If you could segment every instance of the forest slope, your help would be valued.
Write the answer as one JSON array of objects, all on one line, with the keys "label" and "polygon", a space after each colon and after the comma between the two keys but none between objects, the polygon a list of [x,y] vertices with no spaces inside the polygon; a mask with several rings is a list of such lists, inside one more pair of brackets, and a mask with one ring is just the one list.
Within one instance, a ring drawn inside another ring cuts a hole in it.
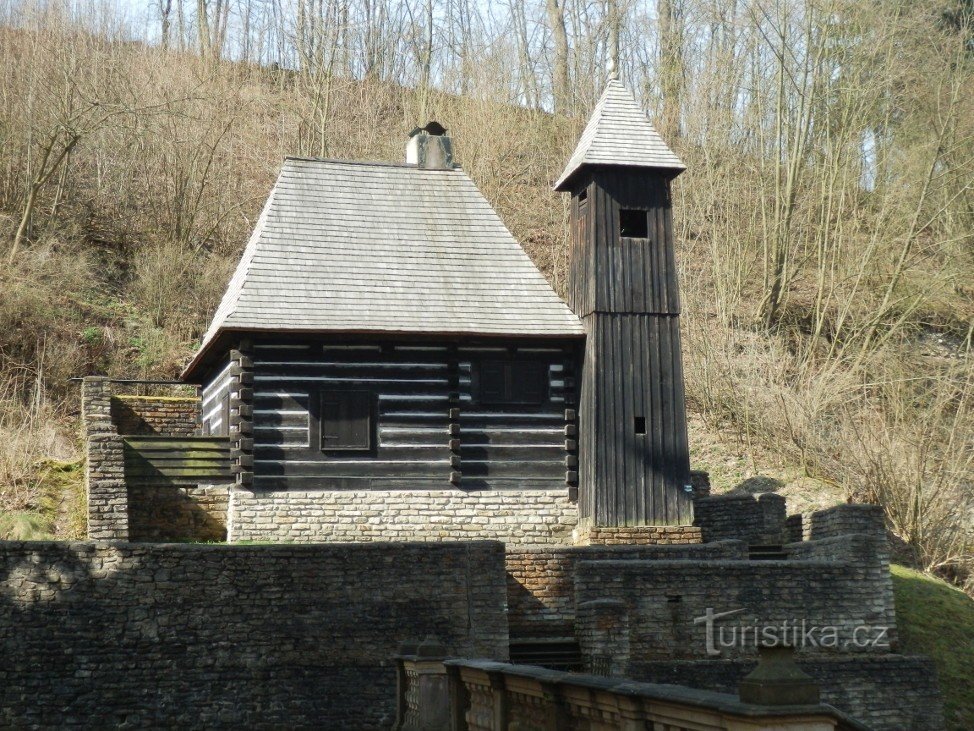
[{"label": "forest slope", "polygon": [[[571,68],[564,69],[561,42],[537,4],[527,20],[502,15],[487,45],[465,32],[440,44],[434,79],[422,55],[365,35],[315,35],[308,47],[304,24],[279,36],[292,53],[290,66],[223,59],[187,26],[167,49],[132,40],[109,18],[96,27],[51,10],[9,9],[0,31],[0,227],[6,264],[0,272],[0,503],[5,531],[77,533],[77,487],[77,393],[67,379],[93,373],[133,377],[174,377],[190,357],[228,279],[285,154],[398,161],[409,129],[434,117],[451,129],[459,159],[554,286],[564,289],[566,206],[549,188],[567,159],[600,84],[607,29],[619,36],[624,73],[689,169],[674,184],[674,208],[684,296],[685,355],[697,466],[712,470],[721,489],[751,479],[742,489],[786,489],[800,507],[847,499],[879,502],[918,565],[962,583],[970,577],[974,439],[974,195],[974,74],[969,17],[950,13],[951,2],[863,3],[746,0],[731,18],[724,2],[685,0],[680,32],[652,21],[642,3],[623,6],[621,19],[570,17]],[[553,42],[524,46],[505,29],[524,20]],[[268,37],[248,28],[254,44],[243,58],[267,58]],[[375,33],[403,39],[383,24]]]}]

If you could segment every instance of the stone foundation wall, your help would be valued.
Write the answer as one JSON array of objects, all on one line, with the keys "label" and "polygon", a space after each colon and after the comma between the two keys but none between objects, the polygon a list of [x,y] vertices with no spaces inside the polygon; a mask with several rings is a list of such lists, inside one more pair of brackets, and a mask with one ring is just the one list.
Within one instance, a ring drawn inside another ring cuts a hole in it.
[{"label": "stone foundation wall", "polygon": [[495,542],[305,546],[222,546],[32,542],[0,542],[0,658],[0,728],[389,728],[394,717],[396,676],[391,660],[401,642],[435,636],[450,655],[506,659],[508,638],[505,613],[503,547]]},{"label": "stone foundation wall", "polygon": [[200,424],[200,399],[191,397],[141,396],[121,395],[111,397],[111,416],[119,435],[161,435],[188,436],[199,434]]},{"label": "stone foundation wall", "polygon": [[228,538],[231,542],[259,540],[296,542],[403,541],[443,541],[485,539],[522,544],[570,544],[577,519],[577,505],[569,499],[567,490],[500,490],[489,491],[437,490],[312,491],[298,490],[276,491],[251,490],[238,487],[231,491]]},{"label": "stone foundation wall", "polygon": [[662,560],[686,559],[692,560],[742,559],[746,557],[746,546],[738,541],[701,545],[672,545],[557,547],[508,547],[505,563],[507,572],[507,601],[511,634],[526,637],[536,637],[548,634],[572,635],[575,616],[575,583],[578,564],[583,561]]},{"label": "stone foundation wall", "polygon": [[[942,703],[932,662],[928,658],[892,655],[881,656],[830,658],[802,658],[797,664],[821,684],[823,701],[849,714],[877,731],[901,731],[905,729],[923,729],[927,731],[941,731],[945,728]],[[629,669],[633,679],[647,682],[673,684],[734,694],[742,678],[755,668],[755,661],[713,660],[700,661],[633,663]]]},{"label": "stone foundation wall", "polygon": [[636,544],[649,545],[681,545],[702,543],[700,528],[693,526],[628,526],[626,527],[592,527],[580,531],[576,539],[576,545],[632,545]]},{"label": "stone foundation wall", "polygon": [[129,516],[129,540],[142,542],[225,541],[227,533],[226,525],[230,485],[181,486],[180,485],[128,485]]}]

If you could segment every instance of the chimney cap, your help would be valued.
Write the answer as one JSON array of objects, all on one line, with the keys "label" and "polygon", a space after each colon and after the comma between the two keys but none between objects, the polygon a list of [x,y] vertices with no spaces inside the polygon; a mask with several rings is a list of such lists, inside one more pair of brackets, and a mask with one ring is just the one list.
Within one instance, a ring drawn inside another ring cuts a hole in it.
[{"label": "chimney cap", "polygon": [[413,137],[421,132],[425,132],[430,135],[435,136],[443,136],[448,130],[435,120],[430,122],[423,127],[416,127],[409,133],[409,137]]}]

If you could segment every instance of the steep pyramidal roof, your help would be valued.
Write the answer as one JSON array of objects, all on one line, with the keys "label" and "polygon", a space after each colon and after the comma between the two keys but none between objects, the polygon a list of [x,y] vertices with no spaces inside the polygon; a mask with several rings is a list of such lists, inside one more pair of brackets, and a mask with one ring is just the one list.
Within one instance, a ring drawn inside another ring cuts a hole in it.
[{"label": "steep pyramidal roof", "polygon": [[188,378],[197,369],[222,333],[256,331],[290,333],[396,333],[574,337],[585,333],[579,320],[560,299],[470,179],[461,169],[421,169],[413,165],[372,164],[288,157],[196,357],[183,374]]},{"label": "steep pyramidal roof", "polygon": [[685,167],[678,157],[673,153],[662,139],[628,89],[617,79],[611,79],[598,102],[574,152],[561,176],[553,187],[558,191],[570,190],[570,179],[585,165],[611,165],[675,170],[682,171]]}]

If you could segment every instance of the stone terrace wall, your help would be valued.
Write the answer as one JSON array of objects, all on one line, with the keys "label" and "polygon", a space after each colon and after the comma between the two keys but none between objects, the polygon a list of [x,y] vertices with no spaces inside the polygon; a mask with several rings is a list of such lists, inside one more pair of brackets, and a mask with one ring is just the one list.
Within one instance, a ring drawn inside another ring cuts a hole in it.
[{"label": "stone terrace wall", "polygon": [[[806,657],[798,660],[798,665],[821,684],[823,702],[828,703],[862,721],[877,731],[902,731],[906,729],[922,729],[926,731],[941,731],[945,727],[942,703],[933,662],[926,658],[891,654],[840,658]],[[754,669],[756,662],[740,660],[703,660],[699,661],[632,663],[629,669],[632,679],[648,682],[672,684],[735,694],[742,678]]]},{"label": "stone terrace wall", "polygon": [[129,518],[129,541],[165,542],[182,541],[226,541],[226,527],[230,485],[218,485],[180,486],[176,485],[128,485]]},{"label": "stone terrace wall", "polygon": [[402,541],[439,541],[465,539],[498,540],[510,543],[563,545],[571,543],[572,532],[577,522],[577,506],[569,498],[567,490],[500,490],[466,492],[459,489],[428,490],[264,491],[238,487],[231,491],[228,538],[231,542],[260,540],[297,542]]},{"label": "stone terrace wall", "polygon": [[853,534],[862,534],[885,535],[885,516],[881,505],[861,504],[845,504],[812,513],[803,521],[806,540],[815,540]]},{"label": "stone terrace wall", "polygon": [[[750,627],[751,633],[742,640],[739,633],[732,647],[720,647],[718,634],[714,644],[724,657],[746,657],[757,653],[756,627],[781,627],[785,621],[793,628],[803,620],[807,627],[834,627],[835,639],[818,632],[819,649],[808,645],[799,649],[803,652],[887,652],[896,646],[895,616],[886,581],[876,572],[874,563],[865,565],[852,561],[805,560],[801,561],[613,561],[581,561],[576,568],[576,603],[610,599],[624,602],[628,609],[631,657],[647,660],[708,658],[705,624],[693,621],[707,614],[743,610],[714,623],[731,642],[730,628]],[[851,555],[867,556],[872,540],[865,535],[844,539],[859,544]],[[792,635],[783,633],[782,641],[793,641]],[[883,640],[875,645],[866,641],[877,637]],[[856,629],[868,625],[869,631]]]},{"label": "stone terrace wall", "polygon": [[200,425],[200,399],[192,397],[138,396],[120,395],[111,398],[111,416],[120,435],[158,435],[191,436],[199,433]]},{"label": "stone terrace wall", "polygon": [[506,555],[507,593],[511,636],[536,637],[554,633],[572,635],[575,616],[575,577],[579,562],[602,560],[665,560],[683,559],[698,560],[739,559],[746,557],[746,546],[739,542],[723,542],[715,544],[611,546],[547,547],[509,547]]},{"label": "stone terrace wall", "polygon": [[743,540],[750,544],[781,544],[787,541],[785,499],[772,493],[764,493],[757,499],[747,494],[728,494],[694,499],[694,525],[701,529],[703,542],[723,540]]},{"label": "stone terrace wall", "polygon": [[576,541],[576,545],[628,545],[639,544],[672,545],[697,544],[702,542],[702,538],[700,528],[692,526],[626,526],[622,527],[590,527],[586,530],[581,531]]},{"label": "stone terrace wall", "polygon": [[57,727],[328,728],[375,729],[389,726],[394,715],[395,673],[390,660],[400,643],[434,634],[451,654],[506,659],[508,638],[505,613],[503,547],[498,543],[384,544],[333,546],[213,546],[31,542],[0,542],[0,727]]}]

